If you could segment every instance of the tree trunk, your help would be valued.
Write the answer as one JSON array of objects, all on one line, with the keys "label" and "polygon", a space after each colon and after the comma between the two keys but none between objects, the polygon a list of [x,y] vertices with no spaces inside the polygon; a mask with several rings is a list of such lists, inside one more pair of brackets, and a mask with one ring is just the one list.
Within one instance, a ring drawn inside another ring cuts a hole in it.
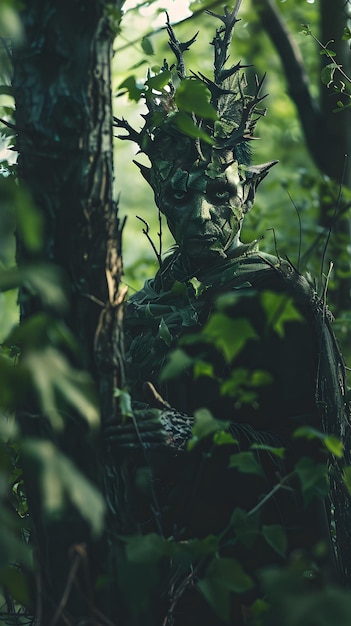
[{"label": "tree trunk", "polygon": [[[330,90],[320,81],[319,99],[313,98],[311,92],[303,58],[276,5],[272,0],[252,0],[253,7],[257,10],[262,24],[276,49],[284,69],[290,97],[295,103],[309,152],[320,171],[338,184],[351,185],[351,149],[350,108],[336,114],[337,100],[343,100],[343,95]],[[327,253],[322,249],[318,250],[324,261],[323,270],[327,274],[330,260],[333,260],[337,279],[337,288],[331,293],[330,300],[336,313],[349,309],[351,284],[350,277],[350,264],[345,252],[350,240],[350,222],[343,209],[341,198],[337,199],[338,191],[332,191],[320,183],[320,201],[319,222],[326,232],[325,240],[329,243]],[[348,4],[341,0],[332,3],[328,0],[320,0],[320,33],[313,33],[324,45],[331,41],[330,48],[336,52],[335,62],[343,66],[343,70],[350,76],[351,56],[347,42],[341,40],[348,16],[347,12]],[[331,63],[330,59],[323,55],[321,59],[321,66]],[[328,230],[333,234],[329,242]],[[316,53],[320,52],[316,43]],[[336,71],[335,78],[340,79]]]},{"label": "tree trunk", "polygon": [[[117,208],[112,195],[113,169],[110,70],[111,47],[114,31],[107,10],[117,19],[124,0],[85,2],[78,0],[25,0],[21,13],[25,34],[24,44],[14,53],[14,89],[16,105],[16,125],[18,130],[19,174],[22,183],[27,187],[44,218],[45,228],[43,250],[33,255],[18,241],[18,260],[21,265],[34,261],[42,261],[56,264],[63,270],[67,279],[70,304],[65,320],[78,342],[77,365],[89,370],[95,380],[99,394],[102,419],[117,413],[113,389],[123,385],[123,355],[121,335],[121,302],[124,296],[119,287],[121,268],[120,231],[118,227]],[[74,587],[75,567],[86,568],[91,542],[87,526],[77,514],[67,513],[60,522],[46,522],[42,515],[39,481],[32,467],[27,467],[26,486],[34,534],[41,570],[43,606],[42,623],[49,624],[60,602],[61,606],[56,623],[75,623],[78,618],[90,619],[89,623],[97,623],[92,599]],[[76,422],[54,440],[85,473],[97,482],[103,482],[102,471],[99,467],[99,454],[84,425]],[[24,322],[41,308],[36,299],[22,290],[20,297],[21,318]],[[24,417],[21,424],[24,434],[41,438],[41,420],[29,420]],[[104,572],[104,564],[95,560],[89,564],[91,585]],[[33,406],[25,406],[24,415],[33,410]]]}]

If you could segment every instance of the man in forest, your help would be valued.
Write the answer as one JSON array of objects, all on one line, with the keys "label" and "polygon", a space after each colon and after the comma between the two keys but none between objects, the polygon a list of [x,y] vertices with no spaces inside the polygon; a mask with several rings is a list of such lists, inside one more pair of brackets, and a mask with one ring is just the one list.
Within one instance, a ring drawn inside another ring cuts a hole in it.
[{"label": "man in forest", "polygon": [[[257,242],[246,245],[239,240],[243,219],[254,203],[256,189],[275,162],[251,166],[249,146],[259,115],[261,83],[257,83],[254,95],[247,95],[240,64],[226,69],[227,52],[236,18],[235,10],[219,17],[223,23],[212,42],[215,54],[214,82],[202,76],[186,78],[182,54],[193,41],[181,45],[169,24],[170,45],[177,59],[177,76],[166,64],[162,70],[168,81],[155,92],[150,86],[145,93],[148,109],[144,127],[138,135],[125,121],[117,121],[150,158],[152,169],[140,168],[153,189],[157,206],[164,215],[177,244],[154,277],[128,301],[125,324],[128,378],[135,414],[134,424],[106,429],[111,439],[143,450],[143,460],[152,470],[152,496],[136,492],[133,512],[141,533],[156,532],[180,542],[212,536],[221,537],[217,547],[220,557],[238,560],[250,577],[250,584],[231,596],[229,612],[221,614],[211,600],[213,615],[194,585],[204,574],[200,567],[186,586],[184,576],[175,580],[164,623],[186,626],[193,624],[249,623],[245,610],[257,596],[257,570],[266,564],[282,563],[300,551],[310,564],[315,558],[315,546],[323,542],[322,574],[334,568],[323,498],[327,493],[327,454],[318,437],[311,440],[294,435],[325,431],[342,436],[345,412],[343,364],[330,329],[329,313],[313,288],[287,261],[259,252]],[[180,108],[179,90],[202,94],[205,87],[211,92],[212,111],[186,113]],[[238,539],[237,523],[240,516],[244,526],[257,517],[257,528],[253,542]],[[279,550],[261,531],[273,525],[282,529],[288,544]],[[313,475],[313,465],[324,470],[310,491],[302,479],[306,472]]]}]

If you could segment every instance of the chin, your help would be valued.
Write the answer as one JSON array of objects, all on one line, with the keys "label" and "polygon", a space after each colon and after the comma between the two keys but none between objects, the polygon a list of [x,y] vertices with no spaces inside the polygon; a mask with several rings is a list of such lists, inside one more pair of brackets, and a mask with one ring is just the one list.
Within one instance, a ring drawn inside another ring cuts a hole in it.
[{"label": "chin", "polygon": [[184,248],[184,251],[191,262],[192,266],[196,266],[205,265],[213,262],[217,260],[227,258],[227,254],[225,253],[223,249],[216,249],[214,250],[203,245],[201,250],[199,249],[195,250],[192,248],[190,252],[187,248]]}]

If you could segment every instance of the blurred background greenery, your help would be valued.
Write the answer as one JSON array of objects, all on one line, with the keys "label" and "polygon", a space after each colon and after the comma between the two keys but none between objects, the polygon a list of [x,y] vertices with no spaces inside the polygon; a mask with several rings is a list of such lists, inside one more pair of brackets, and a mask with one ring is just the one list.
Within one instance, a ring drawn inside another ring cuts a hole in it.
[{"label": "blurred background greenery", "polygon": [[[255,66],[247,70],[249,84],[253,82],[255,72],[260,77],[267,73],[263,91],[268,94],[265,101],[267,116],[258,125],[258,138],[253,147],[253,160],[255,164],[279,158],[279,163],[271,172],[260,188],[255,207],[246,219],[242,237],[245,242],[263,236],[262,249],[275,253],[273,229],[279,254],[287,254],[296,264],[299,250],[300,227],[295,205],[300,210],[302,229],[302,250],[306,250],[316,232],[316,215],[319,203],[317,185],[321,177],[308,152],[295,107],[288,95],[286,83],[280,60],[268,37],[260,25],[257,13],[249,0],[242,4],[241,19],[236,28],[231,50],[231,61]],[[181,20],[176,27],[177,37],[182,41],[190,39],[196,31],[200,31],[197,40],[185,57],[188,71],[200,71],[211,78],[213,70],[212,49],[210,45],[217,23],[211,16],[202,14],[189,19],[186,4],[194,11],[203,8],[204,2],[180,3],[173,0],[157,2],[149,6],[127,10],[122,22],[122,34],[116,39],[114,65],[114,97],[118,92],[118,87],[130,75],[141,81],[145,79],[148,67],[162,64],[164,57],[173,62],[167,43],[168,38],[164,26],[164,7],[169,9],[171,20]],[[156,270],[156,257],[142,232],[142,226],[135,216],[140,215],[150,223],[153,239],[157,239],[157,215],[151,190],[132,162],[137,148],[132,144],[116,140],[115,146],[116,154],[116,190],[120,195],[120,212],[128,216],[124,234],[124,257],[125,281],[133,288],[140,288],[143,280]],[[301,51],[309,74],[313,92],[317,95],[319,83],[319,52],[314,41],[301,33],[303,23],[309,23],[317,33],[319,26],[319,2],[295,1],[278,2],[279,8]],[[126,118],[136,128],[141,128],[143,120],[139,117],[144,108],[142,103],[136,103],[123,96],[114,99],[115,115]],[[164,250],[172,242],[165,226],[163,230]],[[154,54],[145,55],[145,50],[153,50]],[[127,1],[126,9],[133,3]],[[139,157],[140,162],[147,162]]]}]

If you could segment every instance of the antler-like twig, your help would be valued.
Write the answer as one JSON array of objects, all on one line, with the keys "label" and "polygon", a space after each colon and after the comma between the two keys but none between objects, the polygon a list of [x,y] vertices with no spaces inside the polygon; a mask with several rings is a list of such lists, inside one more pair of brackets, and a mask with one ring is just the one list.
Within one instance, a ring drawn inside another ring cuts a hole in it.
[{"label": "antler-like twig", "polygon": [[123,118],[121,119],[113,116],[113,126],[117,128],[121,128],[125,130],[130,134],[126,135],[117,135],[118,138],[124,140],[130,140],[140,145],[141,137],[141,133],[139,133]]},{"label": "antler-like twig", "polygon": [[166,22],[167,30],[169,37],[169,45],[175,56],[177,60],[177,69],[179,74],[181,78],[185,78],[186,74],[183,52],[189,49],[191,45],[195,42],[199,31],[189,40],[187,42],[181,43],[176,37],[173,29],[170,23],[169,16],[166,11]]},{"label": "antler-like twig", "polygon": [[231,42],[233,30],[237,22],[240,21],[237,17],[242,1],[243,0],[237,0],[236,4],[232,12],[229,12],[226,6],[224,10],[224,15],[220,15],[208,10],[207,13],[221,20],[224,25],[216,31],[216,35],[211,43],[214,47],[214,72],[215,82],[219,84],[226,78],[238,71],[238,66],[233,66],[227,69],[223,68],[229,57],[228,53],[228,49]]}]

